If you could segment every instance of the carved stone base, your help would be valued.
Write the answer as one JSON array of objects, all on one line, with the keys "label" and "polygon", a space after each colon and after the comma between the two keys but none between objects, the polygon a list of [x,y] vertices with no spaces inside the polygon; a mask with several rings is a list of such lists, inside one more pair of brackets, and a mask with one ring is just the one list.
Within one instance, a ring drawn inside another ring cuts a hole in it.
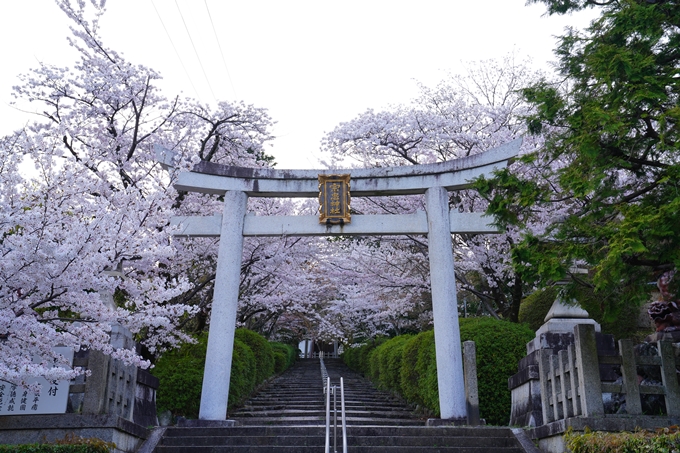
[{"label": "carved stone base", "polygon": [[[428,419],[425,425],[431,427],[442,426],[467,426],[468,422],[467,418],[462,418],[440,419],[432,419]],[[485,420],[480,420],[480,425],[486,425]]]},{"label": "carved stone base", "polygon": [[647,342],[656,342],[660,340],[669,340],[675,343],[680,342],[680,330],[674,330],[676,331],[664,332],[656,332],[646,337],[645,340]]},{"label": "carved stone base", "polygon": [[209,428],[218,427],[231,427],[236,426],[237,422],[234,420],[212,420],[190,419],[186,419],[180,418],[177,422],[177,427],[211,427]]}]

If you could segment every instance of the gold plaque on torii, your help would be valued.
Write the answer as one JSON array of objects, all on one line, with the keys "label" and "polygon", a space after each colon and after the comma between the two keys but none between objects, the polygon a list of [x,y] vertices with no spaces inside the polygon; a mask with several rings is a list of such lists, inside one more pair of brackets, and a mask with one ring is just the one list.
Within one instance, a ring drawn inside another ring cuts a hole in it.
[{"label": "gold plaque on torii", "polygon": [[319,223],[332,224],[343,224],[351,222],[350,209],[350,174],[332,175],[326,175],[318,174],[319,188]]}]

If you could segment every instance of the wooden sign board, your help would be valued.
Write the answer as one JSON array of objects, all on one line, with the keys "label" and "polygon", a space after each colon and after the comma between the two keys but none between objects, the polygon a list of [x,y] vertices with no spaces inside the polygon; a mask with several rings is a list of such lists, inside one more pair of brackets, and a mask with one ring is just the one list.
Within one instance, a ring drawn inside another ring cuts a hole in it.
[{"label": "wooden sign board", "polygon": [[330,224],[343,224],[351,222],[350,209],[350,174],[332,175],[326,175],[318,174],[319,188],[319,223]]}]

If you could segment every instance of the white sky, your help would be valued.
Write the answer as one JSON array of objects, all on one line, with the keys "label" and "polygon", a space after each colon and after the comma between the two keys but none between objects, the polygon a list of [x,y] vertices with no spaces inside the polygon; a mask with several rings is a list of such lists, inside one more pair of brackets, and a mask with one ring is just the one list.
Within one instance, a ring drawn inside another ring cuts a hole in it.
[{"label": "white sky", "polygon": [[[218,100],[240,100],[267,109],[277,124],[273,132],[277,137],[268,152],[276,157],[278,168],[318,168],[319,145],[324,133],[370,108],[378,110],[391,104],[406,103],[417,94],[416,80],[433,86],[449,72],[458,72],[465,62],[503,57],[512,51],[520,59],[530,55],[536,67],[547,68],[556,42],[554,36],[561,34],[566,25],[585,26],[594,15],[592,10],[572,17],[543,17],[543,5],[524,6],[525,0],[422,0],[416,1],[390,0],[239,0],[109,0],[101,26],[105,45],[125,55],[131,62],[151,67],[163,75],[162,89],[168,97],[181,93],[208,103]],[[52,0],[0,0],[0,135],[22,126],[28,119],[10,106],[12,86],[17,84],[17,75],[37,66],[38,62],[70,67],[76,59],[66,40],[69,22]]]}]

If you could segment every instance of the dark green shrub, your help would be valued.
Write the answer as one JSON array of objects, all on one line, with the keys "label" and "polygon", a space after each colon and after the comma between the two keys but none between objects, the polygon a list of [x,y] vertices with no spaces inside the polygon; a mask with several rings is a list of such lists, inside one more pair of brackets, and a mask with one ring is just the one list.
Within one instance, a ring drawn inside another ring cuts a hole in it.
[{"label": "dark green shrub", "polygon": [[430,408],[438,417],[439,413],[439,402],[436,357],[434,331],[429,331],[423,334],[423,338],[421,344],[421,348],[418,352],[417,360],[415,364],[415,371],[421,378],[419,386],[420,396],[423,406]]},{"label": "dark green shrub", "polygon": [[474,341],[476,346],[478,386],[480,410],[480,416],[492,425],[508,425],[511,406],[511,398],[508,386],[508,378],[516,373],[519,360],[526,355],[526,343],[534,338],[535,333],[525,325],[502,321],[491,318],[466,318],[460,320],[461,336],[462,341]]},{"label": "dark green shrub", "polygon": [[527,324],[533,331],[537,330],[545,323],[544,319],[558,295],[558,287],[550,287],[545,289],[535,291],[524,299],[520,306],[518,317],[519,322]]},{"label": "dark green shrub", "polygon": [[365,362],[365,376],[371,380],[377,383],[379,374],[378,364],[376,351],[378,350],[379,346],[371,348],[361,357]]},{"label": "dark green shrub", "polygon": [[[434,336],[434,331],[427,331],[414,336],[406,335],[394,338],[374,348],[370,343],[357,348],[347,348],[343,358],[350,367],[365,374],[375,376],[378,386],[399,392],[408,401],[428,408],[436,414],[439,413],[438,385]],[[480,414],[489,424],[507,425],[510,412],[510,392],[507,386],[507,379],[517,371],[518,361],[526,355],[526,343],[534,337],[534,332],[525,325],[496,320],[491,318],[467,318],[460,320],[461,341],[475,340],[477,351],[477,368],[480,406]],[[366,357],[371,361],[368,365],[363,365]]]},{"label": "dark green shrub", "polygon": [[282,352],[274,349],[274,369],[276,374],[283,372],[287,367],[287,360],[286,355]]},{"label": "dark green shrub", "polygon": [[256,372],[257,366],[256,357],[251,349],[243,342],[239,338],[235,338],[234,343],[234,352],[232,360],[228,406],[231,407],[239,404],[254,391],[259,382],[256,381]]},{"label": "dark green shrub", "polygon": [[65,436],[64,439],[60,439],[48,444],[1,445],[0,446],[0,453],[108,453],[117,446],[111,442],[106,442],[97,438],[83,438],[70,433]]},{"label": "dark green shrub", "polygon": [[345,364],[351,369],[360,373],[366,372],[360,368],[360,359],[363,353],[363,349],[373,349],[373,343],[367,343],[359,346],[355,345],[345,348],[343,353],[342,358]]},{"label": "dark green shrub", "polygon": [[352,345],[346,348],[345,349],[341,357],[343,361],[349,368],[362,374],[367,377],[371,378],[371,357],[375,349],[387,340],[381,336],[381,338],[370,340],[366,343],[359,345]]},{"label": "dark green shrub", "polygon": [[[649,331],[638,332],[638,319],[640,315],[640,308],[634,305],[614,304],[606,304],[606,299],[627,298],[622,295],[611,294],[606,297],[596,294],[593,289],[585,286],[580,286],[572,289],[571,293],[565,297],[572,300],[576,300],[581,307],[589,313],[590,317],[602,325],[602,333],[611,334],[617,339],[626,339],[630,338],[640,341],[652,331],[650,322]],[[535,332],[544,323],[544,319],[558,295],[560,288],[555,286],[533,292],[522,301],[519,313],[519,322],[528,324]],[[607,311],[602,310],[605,306],[609,307]]]},{"label": "dark green shrub", "polygon": [[[404,345],[402,349],[402,366],[400,374],[400,384],[403,391],[403,395],[406,400],[429,408],[437,413],[439,412],[438,404],[431,406],[426,403],[426,395],[431,395],[432,391],[437,392],[436,362],[434,368],[434,380],[426,375],[428,369],[430,369],[429,358],[434,357],[434,331],[425,331],[409,339]],[[425,389],[424,387],[428,385],[432,386],[434,381],[435,389]]]},{"label": "dark green shrub", "polygon": [[401,385],[401,373],[403,353],[403,349],[405,345],[413,336],[408,334],[392,338],[375,349],[374,358],[378,364],[378,371],[377,382],[380,387],[386,389],[399,393],[403,393]]},{"label": "dark green shrub", "polygon": [[[201,334],[195,344],[184,344],[181,348],[165,353],[158,361],[151,371],[160,381],[157,397],[157,407],[159,412],[170,410],[174,415],[194,418],[198,416],[207,345],[207,334]],[[243,329],[237,329],[233,352],[228,403],[231,408],[247,398],[257,386],[274,373],[274,358],[273,347],[257,333]],[[286,347],[287,354],[285,358],[287,364],[290,360],[290,353]],[[261,372],[268,373],[263,378]]]},{"label": "dark green shrub", "polygon": [[[648,331],[638,332],[638,320],[640,316],[640,308],[633,304],[609,304],[603,303],[602,297],[597,295],[592,288],[580,287],[574,291],[573,297],[579,301],[580,306],[584,308],[594,320],[601,324],[602,333],[614,335],[615,339],[633,339],[639,342],[643,340],[645,336],[652,333],[651,320]],[[617,298],[622,301],[628,298],[622,294],[617,295],[610,295],[609,298]],[[607,311],[603,310],[604,306],[608,306]]]},{"label": "dark green shrub", "polygon": [[159,388],[157,392],[157,409],[159,413],[169,409],[174,415],[180,415],[196,419],[198,415],[205,362],[207,343],[207,333],[197,337],[197,344],[183,344],[180,348],[167,352],[156,362],[155,366],[151,371],[159,380]]},{"label": "dark green shrub", "polygon": [[292,366],[296,361],[298,357],[298,353],[297,348],[291,345],[277,342],[269,342],[275,354],[278,353],[283,354],[285,359],[285,365],[283,369],[276,368],[275,372],[279,373]]},{"label": "dark green shrub", "polygon": [[370,364],[371,356],[374,350],[381,344],[386,340],[383,337],[368,341],[365,347],[359,348],[358,353],[358,360],[357,367],[364,375],[368,376],[370,372]]},{"label": "dark green shrub", "polygon": [[113,447],[97,447],[90,445],[64,445],[42,444],[25,444],[23,445],[0,445],[0,453],[109,453]]},{"label": "dark green shrub", "polygon": [[680,448],[680,434],[677,427],[664,428],[653,431],[640,430],[633,433],[629,432],[587,432],[580,434],[569,431],[564,436],[568,448],[574,453],[636,453],[640,452],[657,453],[666,453],[676,451]]},{"label": "dark green shrub", "polygon": [[235,338],[246,344],[251,350],[255,357],[255,385],[258,385],[274,374],[274,356],[272,347],[265,338],[253,331],[241,328],[235,331]]},{"label": "dark green shrub", "polygon": [[368,358],[373,349],[378,345],[375,340],[371,340],[366,343],[359,345],[352,345],[345,348],[341,357],[346,365],[351,369],[367,376],[369,372]]}]

